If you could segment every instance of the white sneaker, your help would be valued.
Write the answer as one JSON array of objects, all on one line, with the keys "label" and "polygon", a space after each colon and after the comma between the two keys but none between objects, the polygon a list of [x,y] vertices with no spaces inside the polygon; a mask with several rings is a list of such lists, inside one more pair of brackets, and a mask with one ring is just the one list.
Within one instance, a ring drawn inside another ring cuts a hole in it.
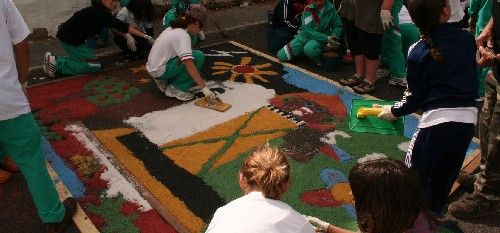
[{"label": "white sneaker", "polygon": [[55,68],[56,64],[56,57],[50,52],[46,52],[45,54],[43,68],[44,72],[50,77],[53,78],[56,76],[56,72]]},{"label": "white sneaker", "polygon": [[400,78],[395,77],[391,77],[391,78],[388,83],[389,85],[402,87],[405,88],[407,87],[407,82],[406,77]]},{"label": "white sneaker", "polygon": [[171,85],[167,85],[165,90],[164,92],[166,96],[175,98],[182,101],[188,101],[194,98],[194,95],[188,92],[185,92],[178,89]]},{"label": "white sneaker", "polygon": [[156,84],[157,88],[161,90],[162,92],[166,92],[165,91],[167,87],[167,84],[166,86],[165,81],[156,79],[157,78],[153,78],[153,79]]},{"label": "white sneaker", "polygon": [[379,68],[376,73],[375,78],[376,81],[387,77],[390,75],[390,70],[383,68]]}]

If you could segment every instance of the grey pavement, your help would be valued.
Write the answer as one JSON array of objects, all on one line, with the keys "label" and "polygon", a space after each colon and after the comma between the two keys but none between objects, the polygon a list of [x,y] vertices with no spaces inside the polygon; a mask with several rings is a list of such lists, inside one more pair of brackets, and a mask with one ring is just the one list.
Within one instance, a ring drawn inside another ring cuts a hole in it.
[{"label": "grey pavement", "polygon": [[[202,46],[228,40],[233,40],[265,53],[267,53],[266,48],[266,24],[267,16],[266,12],[273,9],[275,3],[267,0],[266,2],[246,7],[237,7],[216,11],[210,11],[204,30],[208,38],[200,45]],[[41,65],[43,61],[43,56],[46,51],[50,51],[56,54],[63,54],[63,50],[59,46],[57,40],[53,38],[47,38],[49,39],[30,42],[30,60],[31,62],[30,85],[50,80],[45,76],[41,70]],[[467,233],[500,233],[500,214],[497,215],[468,221],[457,220],[463,231]],[[321,69],[310,63],[305,59],[299,59],[293,63],[301,67],[319,74],[327,78],[337,81],[353,74],[353,64],[346,64],[342,65],[340,70],[332,73]],[[104,67],[123,64],[124,57],[116,46],[112,45],[106,48],[97,50],[96,53],[99,57]],[[379,80],[376,85],[377,89],[372,95],[378,98],[395,100],[400,98],[403,92],[401,88],[392,87],[386,84],[388,80]],[[161,19],[158,19],[155,24],[155,33],[158,35],[163,30],[161,26]],[[224,35],[215,23],[225,32]],[[463,194],[463,192],[459,192],[455,197]]]}]

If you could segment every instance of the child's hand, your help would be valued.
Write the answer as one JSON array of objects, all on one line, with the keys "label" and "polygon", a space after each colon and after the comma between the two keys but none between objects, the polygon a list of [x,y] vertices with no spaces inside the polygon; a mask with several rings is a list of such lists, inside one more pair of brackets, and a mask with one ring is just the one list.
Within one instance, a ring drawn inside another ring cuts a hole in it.
[{"label": "child's hand", "polygon": [[327,232],[327,230],[330,224],[318,218],[310,216],[303,215],[315,229],[318,232]]},{"label": "child's hand", "polygon": [[384,120],[393,121],[397,120],[397,117],[394,116],[391,110],[392,106],[390,105],[385,105],[382,107],[383,109],[382,111],[377,117]]},{"label": "child's hand", "polygon": [[136,42],[132,35],[128,33],[127,34],[126,32],[125,37],[127,41],[127,45],[130,51],[132,52],[136,52],[137,48],[136,47]]},{"label": "child's hand", "polygon": [[155,40],[154,38],[146,34],[144,35],[144,39],[146,39],[151,45],[154,44]]},{"label": "child's hand", "polygon": [[394,25],[392,21],[392,19],[393,19],[390,11],[388,10],[381,10],[380,13],[380,17],[384,31],[388,29],[392,26]]},{"label": "child's hand", "polygon": [[210,100],[215,100],[217,98],[215,94],[216,93],[214,93],[207,87],[205,87],[202,89],[201,90],[206,98]]}]

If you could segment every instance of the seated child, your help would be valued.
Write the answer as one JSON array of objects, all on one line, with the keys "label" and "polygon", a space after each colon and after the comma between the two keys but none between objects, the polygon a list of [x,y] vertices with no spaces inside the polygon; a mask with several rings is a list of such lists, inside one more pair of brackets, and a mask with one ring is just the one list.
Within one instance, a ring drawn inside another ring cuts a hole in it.
[{"label": "seated child", "polygon": [[176,20],[172,24],[172,26],[164,30],[157,39],[150,52],[146,66],[147,70],[157,85],[157,87],[169,97],[173,97],[183,101],[189,101],[195,96],[187,91],[196,83],[206,97],[210,99],[216,99],[215,95],[206,85],[199,72],[203,66],[204,60],[204,53],[198,50],[192,50],[190,35],[198,35],[203,27],[206,17],[206,8],[200,4],[191,4],[185,14],[178,15]]},{"label": "seated child", "polygon": [[[171,2],[171,6],[170,10],[168,10],[163,19],[163,24],[164,28],[166,28],[170,27],[172,23],[177,17],[177,15],[185,13],[190,4],[198,4],[202,1],[200,0],[172,0]],[[197,35],[190,35],[191,37],[192,43],[194,47],[196,47],[200,41],[204,40],[205,39],[205,35],[203,31],[203,30]]]},{"label": "seated child", "polygon": [[314,233],[314,229],[305,218],[280,199],[288,190],[290,183],[290,166],[286,156],[281,153],[276,149],[265,147],[255,151],[245,159],[239,173],[239,185],[245,194],[244,196],[232,201],[226,205],[217,209],[207,229],[206,233],[231,233],[235,232],[242,233],[276,232],[289,233]]},{"label": "seated child", "polygon": [[151,36],[139,31],[114,17],[111,13],[118,5],[118,0],[101,0],[101,4],[96,4],[81,10],[77,12],[65,22],[60,25],[56,36],[60,41],[63,48],[70,56],[55,56],[48,51],[45,55],[44,70],[50,77],[54,77],[58,74],[67,75],[72,75],[92,73],[100,70],[101,65],[95,61],[96,57],[93,51],[86,45],[85,40],[99,33],[104,26],[116,29],[123,33],[128,33],[145,39],[151,44],[155,41]]},{"label": "seated child", "polygon": [[[118,13],[116,17],[123,22],[128,23],[132,27],[150,36],[154,36],[153,23],[154,9],[151,0],[130,0],[129,4],[121,9]],[[115,33],[114,40],[118,47],[130,57],[145,56],[151,47],[151,44],[146,39],[126,33],[122,33],[117,30],[114,30]]]},{"label": "seated child", "polygon": [[[436,232],[435,225],[432,218],[427,210],[424,195],[417,176],[413,171],[409,170],[402,162],[382,157],[366,157],[361,159],[351,170],[349,176],[349,182],[352,192],[357,217],[357,221],[360,232],[373,233],[386,233],[390,232],[397,233],[410,232],[427,233]],[[346,230],[335,226],[314,217],[307,217],[310,222],[318,230],[322,232],[329,233],[339,232],[346,233],[353,233],[352,231]]]},{"label": "seated child", "polygon": [[321,65],[321,61],[320,57],[321,53],[327,44],[334,48],[338,48],[340,45],[339,37],[342,32],[342,23],[337,11],[331,2],[326,0],[314,0],[312,4],[306,6],[302,15],[301,20],[302,24],[297,35],[294,38],[294,39],[278,51],[277,56],[280,61],[291,61],[295,56],[299,56],[304,54],[316,63],[316,64]]},{"label": "seated child", "polygon": [[285,45],[292,40],[295,35],[296,35],[301,23],[300,17],[306,5],[306,0],[280,0],[275,7],[273,11],[268,12],[269,20],[268,18],[269,24],[267,35],[268,51],[271,53],[275,54]]}]

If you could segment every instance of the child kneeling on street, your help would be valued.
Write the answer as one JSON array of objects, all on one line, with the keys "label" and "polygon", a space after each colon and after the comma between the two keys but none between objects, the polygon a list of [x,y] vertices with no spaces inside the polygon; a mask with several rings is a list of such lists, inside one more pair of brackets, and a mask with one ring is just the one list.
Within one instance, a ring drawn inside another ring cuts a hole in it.
[{"label": "child kneeling on street", "polygon": [[93,73],[101,70],[101,64],[95,61],[96,56],[92,49],[84,41],[98,34],[104,26],[116,29],[121,32],[131,34],[145,39],[151,44],[155,43],[153,37],[143,33],[114,17],[111,12],[117,8],[118,4],[118,0],[101,0],[100,4],[96,4],[78,11],[70,18],[65,22],[60,25],[56,36],[60,41],[63,48],[70,56],[55,56],[48,51],[45,55],[45,60],[43,68],[49,77],[54,77],[57,75],[73,75]]},{"label": "child kneeling on street", "polygon": [[194,95],[188,91],[196,83],[206,97],[210,99],[216,99],[215,95],[207,86],[199,71],[203,67],[204,61],[204,53],[198,50],[192,50],[190,35],[198,35],[202,29],[206,18],[206,8],[200,4],[191,4],[185,14],[178,15],[172,26],[164,30],[158,38],[150,51],[146,68],[159,88],[166,96],[175,98],[182,101],[187,101],[193,99]]}]

